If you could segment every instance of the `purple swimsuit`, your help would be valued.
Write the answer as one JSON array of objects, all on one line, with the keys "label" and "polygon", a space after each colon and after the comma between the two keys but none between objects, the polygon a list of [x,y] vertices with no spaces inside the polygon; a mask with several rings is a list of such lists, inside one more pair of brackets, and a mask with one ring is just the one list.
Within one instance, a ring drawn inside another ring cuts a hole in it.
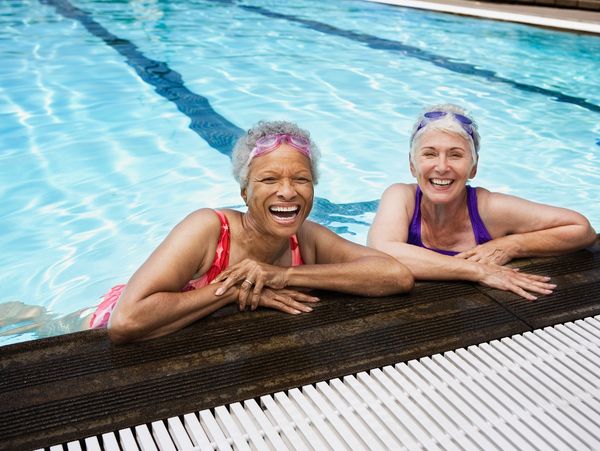
[{"label": "purple swimsuit", "polygon": [[[467,201],[468,211],[476,242],[478,246],[492,239],[479,214],[477,204],[477,198],[476,189],[467,185]],[[409,230],[407,243],[421,247],[446,255],[453,256],[460,252],[429,248],[424,245],[421,238],[421,216],[420,205],[422,197],[421,187],[417,187],[415,202],[415,208]]]}]

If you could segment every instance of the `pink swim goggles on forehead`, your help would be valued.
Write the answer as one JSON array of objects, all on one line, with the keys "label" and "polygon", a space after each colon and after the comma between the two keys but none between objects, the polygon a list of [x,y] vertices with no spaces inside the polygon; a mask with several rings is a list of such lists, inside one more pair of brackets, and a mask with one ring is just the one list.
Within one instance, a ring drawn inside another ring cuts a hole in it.
[{"label": "pink swim goggles on forehead", "polygon": [[311,157],[310,141],[305,138],[288,134],[274,134],[272,135],[267,135],[258,139],[249,156],[248,163],[255,157],[267,154],[278,148],[284,141],[294,148],[310,159]]}]

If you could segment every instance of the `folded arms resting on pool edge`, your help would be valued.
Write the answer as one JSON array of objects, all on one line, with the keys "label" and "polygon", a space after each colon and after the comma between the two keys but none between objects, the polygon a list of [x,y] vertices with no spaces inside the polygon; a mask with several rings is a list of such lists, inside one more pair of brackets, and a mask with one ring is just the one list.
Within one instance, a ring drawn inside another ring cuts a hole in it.
[{"label": "folded arms resting on pool edge", "polygon": [[310,293],[310,289],[322,289],[367,296],[380,296],[406,292],[412,288],[414,280],[469,280],[495,288],[512,291],[528,299],[535,299],[535,295],[551,293],[554,287],[547,277],[522,273],[502,265],[517,257],[540,255],[554,255],[587,246],[595,239],[595,233],[584,217],[572,211],[539,204],[465,185],[476,173],[479,150],[479,137],[475,123],[462,108],[451,105],[437,105],[420,114],[411,135],[410,168],[418,184],[394,184],[385,191],[369,234],[367,247],[348,241],[322,226],[306,219],[312,207],[315,185],[318,179],[319,150],[308,132],[287,121],[260,122],[237,141],[233,154],[233,170],[248,211],[201,209],[191,214],[178,224],[125,285],[120,285],[109,291],[91,319],[90,327],[108,327],[110,339],[117,343],[153,338],[174,332],[230,303],[238,303],[240,310],[267,307],[291,314],[310,312],[317,298]]}]

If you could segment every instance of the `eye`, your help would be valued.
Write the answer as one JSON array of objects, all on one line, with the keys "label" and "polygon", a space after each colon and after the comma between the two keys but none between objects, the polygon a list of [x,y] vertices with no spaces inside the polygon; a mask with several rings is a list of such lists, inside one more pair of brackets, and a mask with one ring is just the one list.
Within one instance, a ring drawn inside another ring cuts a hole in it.
[{"label": "eye", "polygon": [[302,176],[300,177],[295,177],[294,180],[297,183],[303,184],[310,183],[312,180],[306,177],[302,177]]},{"label": "eye", "polygon": [[450,158],[455,159],[460,159],[464,158],[464,154],[461,152],[451,152],[449,155]]},{"label": "eye", "polygon": [[265,177],[259,180],[262,183],[269,184],[273,184],[277,182],[277,179],[274,177]]}]

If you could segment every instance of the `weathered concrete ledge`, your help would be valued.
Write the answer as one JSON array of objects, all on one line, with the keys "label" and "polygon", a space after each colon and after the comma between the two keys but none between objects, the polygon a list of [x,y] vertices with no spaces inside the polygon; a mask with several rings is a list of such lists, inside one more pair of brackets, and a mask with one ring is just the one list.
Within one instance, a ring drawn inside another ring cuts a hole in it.
[{"label": "weathered concrete ledge", "polygon": [[104,331],[82,332],[13,345],[0,348],[0,450],[22,450],[48,446],[241,400],[491,340],[600,313],[600,238],[593,248],[558,258],[524,260],[517,263],[525,271],[552,276],[558,287],[554,294],[530,303],[512,294],[463,283],[419,283],[409,295],[372,299],[322,292],[322,300],[311,314],[292,316],[269,310],[239,313],[233,308],[224,309],[171,336],[125,346],[111,346]]}]

